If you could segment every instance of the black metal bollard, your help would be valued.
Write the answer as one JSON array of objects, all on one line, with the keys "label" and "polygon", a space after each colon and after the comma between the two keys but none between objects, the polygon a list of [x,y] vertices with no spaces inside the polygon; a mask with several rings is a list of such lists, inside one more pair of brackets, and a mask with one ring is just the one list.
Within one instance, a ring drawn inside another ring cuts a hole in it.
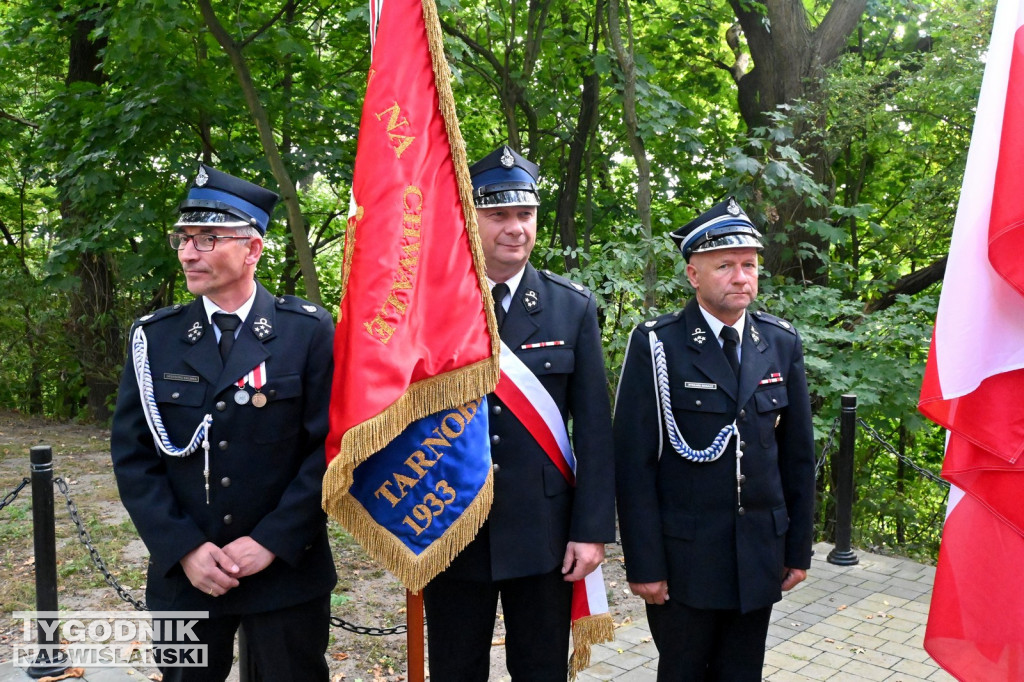
[{"label": "black metal bollard", "polygon": [[[58,611],[52,454],[51,446],[35,446],[30,449],[33,523],[34,557],[36,584],[36,608],[38,612],[54,612]],[[56,625],[57,618],[37,618],[38,641],[40,648],[35,664],[26,670],[29,676],[36,679],[59,675],[67,669],[67,655],[61,650]]]},{"label": "black metal bollard", "polygon": [[836,520],[834,549],[827,555],[827,561],[832,564],[846,566],[858,564],[860,558],[851,550],[853,488],[854,448],[856,433],[856,416],[857,396],[845,393],[841,398],[840,435],[840,444],[838,452],[833,452],[831,462],[836,491]]}]

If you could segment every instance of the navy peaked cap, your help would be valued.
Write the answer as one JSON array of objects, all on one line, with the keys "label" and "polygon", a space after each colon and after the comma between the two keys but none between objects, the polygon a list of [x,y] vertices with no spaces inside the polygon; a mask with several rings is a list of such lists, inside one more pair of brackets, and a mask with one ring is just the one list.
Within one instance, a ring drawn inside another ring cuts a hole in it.
[{"label": "navy peaked cap", "polygon": [[280,197],[274,192],[247,181],[217,170],[201,163],[198,172],[186,199],[179,206],[179,218],[175,226],[218,226],[235,228],[249,226],[255,227],[261,234],[265,234],[274,208]]},{"label": "navy peaked cap", "polygon": [[733,197],[729,197],[685,225],[669,234],[688,262],[693,252],[708,251],[731,248],[748,248],[763,249],[762,236]]},{"label": "navy peaked cap", "polygon": [[503,145],[469,167],[473,188],[474,203],[477,208],[508,206],[539,206],[539,195],[536,182],[539,176],[539,167],[522,156],[507,145]]}]

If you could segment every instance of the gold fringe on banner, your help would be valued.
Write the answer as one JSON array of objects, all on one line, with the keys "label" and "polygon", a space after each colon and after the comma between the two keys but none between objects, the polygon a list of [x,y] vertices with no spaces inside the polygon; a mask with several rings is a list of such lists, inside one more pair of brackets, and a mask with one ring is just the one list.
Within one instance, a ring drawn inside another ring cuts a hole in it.
[{"label": "gold fringe on banner", "polygon": [[443,35],[438,14],[434,0],[422,0],[424,20],[433,67],[435,85],[438,93],[440,110],[445,122],[466,225],[479,285],[483,296],[484,307],[492,343],[492,358],[496,367],[500,353],[500,338],[493,310],[494,305],[486,279],[485,263],[479,235],[476,212],[465,144],[460,130],[453,92],[451,86],[451,71],[444,52]]},{"label": "gold fringe on banner", "polygon": [[410,592],[418,592],[438,574],[448,567],[457,554],[474,538],[487,517],[493,500],[493,475],[490,471],[485,483],[471,504],[445,532],[420,555],[416,555],[392,534],[375,522],[363,506],[351,496],[346,494],[339,501],[334,517],[346,528],[369,555],[399,579]]},{"label": "gold fringe on banner", "polygon": [[[445,56],[439,17],[433,0],[422,0],[423,13],[440,111],[444,119],[472,257],[491,342],[491,356],[466,367],[420,381],[410,386],[404,395],[378,415],[349,429],[342,437],[338,455],[331,461],[323,480],[322,504],[326,512],[350,531],[371,556],[402,581],[409,590],[417,592],[438,573],[473,539],[489,513],[493,495],[493,481],[490,472],[484,487],[464,514],[430,547],[418,557],[372,519],[363,507],[349,493],[355,467],[385,447],[411,423],[426,416],[475,400],[494,391],[499,378],[500,338],[493,310],[493,302],[486,280],[485,263],[479,235],[465,144],[460,132],[451,81],[451,72]],[[346,294],[348,274],[355,242],[350,249],[347,244],[342,276],[342,301]],[[359,217],[348,227],[354,233]]]},{"label": "gold fringe on banner", "polygon": [[610,612],[583,617],[572,623],[573,650],[570,664],[569,679],[574,681],[579,673],[589,667],[591,658],[591,647],[595,644],[611,641],[614,637],[614,625]]}]

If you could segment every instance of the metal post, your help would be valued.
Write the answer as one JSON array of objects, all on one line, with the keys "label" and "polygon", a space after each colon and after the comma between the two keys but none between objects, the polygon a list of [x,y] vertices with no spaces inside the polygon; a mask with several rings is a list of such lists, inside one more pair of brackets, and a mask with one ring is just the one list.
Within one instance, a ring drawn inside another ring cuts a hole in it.
[{"label": "metal post", "polygon": [[[36,582],[36,608],[38,612],[54,612],[58,611],[52,455],[51,446],[35,446],[30,449],[34,548],[34,563]],[[29,676],[36,679],[62,674],[68,667],[66,653],[60,649],[60,639],[55,626],[57,618],[37,618],[38,641],[40,648],[35,664],[26,670]]]},{"label": "metal post", "polygon": [[827,557],[828,562],[837,565],[847,566],[857,564],[860,560],[851,548],[853,488],[854,450],[856,434],[856,416],[857,396],[845,393],[841,398],[840,435],[840,444],[838,452],[833,452],[831,462],[836,493],[836,512],[835,545]]}]

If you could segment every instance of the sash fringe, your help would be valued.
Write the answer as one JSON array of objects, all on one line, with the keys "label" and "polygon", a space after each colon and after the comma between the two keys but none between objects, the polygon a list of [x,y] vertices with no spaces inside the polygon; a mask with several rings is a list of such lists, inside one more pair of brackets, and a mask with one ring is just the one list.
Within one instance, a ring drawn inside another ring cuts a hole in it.
[{"label": "sash fringe", "polygon": [[579,673],[589,667],[591,658],[591,647],[595,644],[611,641],[614,637],[614,624],[610,613],[605,613],[582,617],[572,623],[573,650],[570,663],[569,679],[574,681]]}]

